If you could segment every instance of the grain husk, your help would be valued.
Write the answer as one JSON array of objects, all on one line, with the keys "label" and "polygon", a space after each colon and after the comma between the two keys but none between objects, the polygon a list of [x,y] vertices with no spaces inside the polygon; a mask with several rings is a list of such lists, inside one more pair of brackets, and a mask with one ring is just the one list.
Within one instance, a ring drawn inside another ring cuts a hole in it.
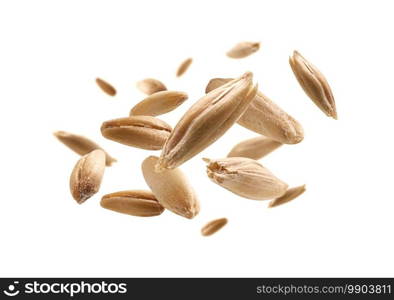
[{"label": "grain husk", "polygon": [[227,57],[238,59],[247,57],[256,52],[260,49],[260,43],[258,42],[241,42],[237,44],[227,52]]},{"label": "grain husk", "polygon": [[158,202],[156,198],[151,191],[141,190],[128,190],[126,191],[121,191],[108,194],[103,196],[101,200],[100,205],[104,208],[120,213],[126,214],[134,216],[147,217],[157,216],[163,213],[164,207],[160,204]]},{"label": "grain husk", "polygon": [[255,200],[266,200],[276,198],[281,196],[286,192],[288,185],[279,179],[267,169],[258,162],[249,158],[237,157],[228,157],[230,158],[216,159],[210,159],[204,158],[204,160],[207,164],[207,175],[212,181],[224,188],[242,197]]},{"label": "grain husk", "polygon": [[97,149],[81,157],[75,166],[70,177],[70,190],[73,197],[76,201],[80,204],[84,202],[98,192],[104,174],[105,166],[105,154],[103,150]]},{"label": "grain husk", "polygon": [[[284,144],[296,144],[302,141],[304,137],[304,133],[301,124],[288,114],[265,95],[259,91],[258,91],[249,106],[243,114],[238,120],[237,123],[242,126],[257,133],[265,136]],[[230,81],[232,78],[215,78],[210,80],[206,88],[206,91],[211,91],[225,83]]]},{"label": "grain husk", "polygon": [[169,136],[171,131],[171,126],[159,119],[149,116],[133,116],[129,117],[116,119],[104,122],[101,127],[101,132],[104,137],[122,144],[148,150],[160,150]]},{"label": "grain husk", "polygon": [[159,173],[155,172],[155,166],[158,160],[158,157],[150,156],[143,161],[142,166],[142,171],[146,182],[161,205],[167,209],[183,217],[191,219],[199,213],[200,207],[197,197],[193,189],[190,185],[186,177],[180,169],[178,168]]},{"label": "grain husk", "polygon": [[337,119],[337,114],[335,101],[330,87],[324,75],[318,70],[316,66],[307,61],[298,51],[294,51],[293,56],[289,57],[289,62],[295,76],[301,86],[305,92],[309,97],[319,108],[322,111],[328,116]]},{"label": "grain husk", "polygon": [[285,194],[280,197],[273,200],[269,203],[268,207],[272,208],[289,202],[293,200],[305,192],[306,188],[305,184],[301,186],[299,186],[288,189]]},{"label": "grain husk", "polygon": [[96,82],[99,87],[106,93],[111,96],[115,96],[116,94],[116,89],[110,84],[102,79],[98,78],[96,78]]},{"label": "grain husk", "polygon": [[76,153],[80,155],[84,155],[96,149],[100,149],[104,151],[106,156],[106,165],[111,166],[117,160],[111,156],[105,151],[97,144],[91,140],[86,137],[79,135],[63,131],[54,131],[54,136],[61,142]]},{"label": "grain husk", "polygon": [[166,86],[160,81],[156,79],[152,78],[147,78],[140,81],[138,81],[136,85],[139,90],[144,93],[148,95],[151,95],[157,92],[163,91],[167,90]]},{"label": "grain husk", "polygon": [[203,97],[188,110],[178,123],[167,140],[163,148],[157,167],[157,171],[176,168],[209,146],[222,136],[238,119],[243,114],[254,97],[258,87],[253,85],[252,77],[252,73],[248,72],[242,76],[214,90]]},{"label": "grain husk", "polygon": [[243,157],[250,158],[256,160],[260,159],[272,152],[284,144],[263,136],[259,136],[254,138],[248,139],[241,142],[234,146],[227,156],[228,157]]},{"label": "grain husk", "polygon": [[228,222],[227,218],[221,218],[219,219],[213,220],[207,223],[201,230],[201,234],[204,236],[210,236],[217,232],[225,226]]},{"label": "grain husk", "polygon": [[149,96],[137,104],[132,108],[130,112],[130,116],[136,115],[155,116],[161,115],[169,112],[175,109],[179,106],[186,100],[188,99],[188,95],[184,92],[176,91],[160,91],[162,92],[157,92]]},{"label": "grain husk", "polygon": [[193,59],[191,58],[189,58],[187,59],[181,63],[177,70],[176,75],[178,77],[182,76],[189,68],[192,63]]}]

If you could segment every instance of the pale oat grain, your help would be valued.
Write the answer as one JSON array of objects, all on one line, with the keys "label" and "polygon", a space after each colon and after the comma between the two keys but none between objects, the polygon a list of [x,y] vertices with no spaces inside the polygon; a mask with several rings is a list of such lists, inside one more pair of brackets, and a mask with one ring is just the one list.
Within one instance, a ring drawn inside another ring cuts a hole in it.
[{"label": "pale oat grain", "polygon": [[182,104],[189,97],[186,93],[178,91],[163,91],[152,94],[137,104],[132,108],[130,112],[130,116],[137,115],[156,116],[164,114],[173,110]]},{"label": "pale oat grain", "polygon": [[260,42],[242,42],[237,44],[227,52],[227,56],[231,58],[237,58],[235,59],[244,58],[254,53],[259,50],[260,46]]},{"label": "pale oat grain", "polygon": [[103,150],[97,149],[85,155],[78,161],[73,170],[70,179],[70,190],[73,197],[76,201],[80,204],[84,202],[92,196],[99,190],[104,173],[105,167],[105,154]]},{"label": "pale oat grain", "polygon": [[155,172],[155,166],[158,160],[158,157],[150,156],[143,161],[142,166],[142,171],[146,182],[161,205],[171,211],[186,218],[192,219],[194,217],[199,213],[200,207],[199,202],[195,193],[182,171],[178,168],[159,173]]},{"label": "pale oat grain", "polygon": [[286,192],[288,185],[273,175],[269,170],[265,168],[258,162],[249,158],[235,157],[228,157],[230,158],[216,159],[204,159],[207,164],[207,175],[212,181],[226,189],[242,197],[255,200],[267,200],[282,196]]}]

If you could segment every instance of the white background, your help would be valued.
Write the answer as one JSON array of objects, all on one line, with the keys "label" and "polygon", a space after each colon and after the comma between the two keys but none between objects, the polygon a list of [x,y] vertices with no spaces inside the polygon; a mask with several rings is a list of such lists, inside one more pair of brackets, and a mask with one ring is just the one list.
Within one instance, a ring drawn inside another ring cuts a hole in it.
[{"label": "white background", "polygon": [[[0,121],[1,127],[0,276],[394,276],[393,245],[393,102],[393,8],[390,1],[68,1],[1,1],[0,3]],[[160,79],[171,89],[186,91],[190,97],[182,106],[161,118],[173,126],[190,105],[203,95],[206,83],[212,77],[231,77],[240,75],[247,70],[253,71],[261,90],[302,123],[305,131],[305,139],[301,144],[284,146],[262,160],[263,164],[291,186],[307,184],[307,192],[295,201],[273,209],[267,209],[268,202],[243,199],[209,181],[201,157],[224,157],[234,144],[257,135],[235,124],[218,142],[182,166],[199,195],[202,212],[192,221],[167,212],[156,218],[137,218],[105,210],[98,204],[103,194],[120,190],[146,188],[140,169],[141,160],[154,153],[121,145],[102,138],[99,129],[102,121],[128,115],[130,108],[145,97],[135,87],[135,82],[148,76]],[[78,156],[57,141],[51,133],[57,130],[64,130],[88,136],[108,150],[119,162],[107,169],[100,192],[81,206],[75,203],[69,192],[68,179]],[[296,48],[325,74],[336,98],[339,120],[328,119],[306,96],[296,81],[288,64],[288,57]],[[244,40],[261,41],[261,51],[242,60],[231,60],[223,54],[236,43]],[[206,222],[218,217],[227,217],[230,224],[208,239],[200,235],[200,229]],[[93,80],[98,76],[112,83],[119,91],[113,99],[98,89]],[[194,57],[194,62],[184,77],[176,79],[176,67],[187,57]]]}]

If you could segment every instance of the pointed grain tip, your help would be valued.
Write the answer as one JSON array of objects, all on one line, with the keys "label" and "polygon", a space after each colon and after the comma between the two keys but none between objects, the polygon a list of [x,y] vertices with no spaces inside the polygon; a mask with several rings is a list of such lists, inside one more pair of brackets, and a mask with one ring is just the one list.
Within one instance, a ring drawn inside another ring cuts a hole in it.
[{"label": "pointed grain tip", "polygon": [[63,131],[57,131],[53,132],[53,135],[56,137],[64,136],[65,134],[65,132]]},{"label": "pointed grain tip", "polygon": [[119,161],[116,159],[111,157],[111,159],[110,160],[106,159],[106,164],[108,167],[112,166],[113,163],[117,163]]},{"label": "pointed grain tip", "polygon": [[197,214],[197,212],[192,210],[184,212],[183,216],[187,218],[188,219],[193,219]]},{"label": "pointed grain tip", "polygon": [[246,79],[250,79],[250,81],[253,77],[253,73],[249,71],[246,72],[240,77]]},{"label": "pointed grain tip", "polygon": [[304,136],[303,133],[298,133],[300,134],[296,134],[293,138],[289,138],[289,144],[297,144],[303,141],[304,140]]},{"label": "pointed grain tip", "polygon": [[207,158],[202,158],[203,161],[207,163],[210,163],[211,159]]},{"label": "pointed grain tip", "polygon": [[338,120],[337,112],[335,110],[331,116],[333,119]]}]

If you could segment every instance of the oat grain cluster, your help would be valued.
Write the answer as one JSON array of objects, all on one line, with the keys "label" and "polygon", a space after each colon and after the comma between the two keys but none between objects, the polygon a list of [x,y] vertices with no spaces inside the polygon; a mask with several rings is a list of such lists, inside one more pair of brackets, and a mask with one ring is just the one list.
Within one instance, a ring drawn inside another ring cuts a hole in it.
[{"label": "oat grain cluster", "polygon": [[[101,198],[100,205],[105,209],[125,215],[137,217],[156,217],[167,212],[189,219],[195,219],[200,211],[200,202],[216,200],[199,198],[196,191],[204,191],[204,187],[191,176],[182,171],[182,166],[205,150],[209,157],[209,147],[215,143],[220,143],[221,137],[226,134],[232,126],[243,126],[256,136],[248,138],[239,138],[237,143],[231,148],[223,145],[223,156],[216,159],[202,158],[206,163],[206,173],[208,178],[220,188],[225,189],[223,195],[229,197],[235,196],[255,200],[270,200],[268,207],[273,208],[292,201],[305,192],[305,185],[296,186],[291,188],[285,180],[279,179],[286,174],[275,175],[259,161],[280,147],[282,152],[304,140],[304,129],[297,120],[258,89],[251,72],[246,72],[237,78],[227,77],[210,79],[202,95],[189,97],[187,92],[168,89],[161,81],[153,78],[147,78],[136,83],[137,88],[148,96],[133,105],[131,110],[102,123],[100,130],[103,138],[128,146],[152,151],[162,150],[158,156],[149,155],[142,161],[140,170],[133,170],[143,177],[149,190],[131,185],[124,190],[106,194]],[[81,204],[99,192],[106,166],[111,166],[116,160],[95,142],[84,136],[57,130],[54,135],[59,141],[81,156],[72,170],[69,182],[70,193],[77,203]],[[327,116],[337,119],[336,107],[332,91],[326,79],[320,71],[295,50],[290,59],[290,66],[297,80],[307,95]],[[246,57],[260,50],[260,42],[240,42],[226,53],[228,57],[238,59]],[[200,229],[202,236],[211,236],[228,223],[227,217],[210,221]],[[177,109],[181,105],[185,106],[193,102],[179,120],[171,120],[174,128],[157,117]],[[115,87],[98,77],[95,82],[107,94],[113,96],[117,93]],[[189,68],[194,59],[188,57],[176,70],[176,76],[181,77]],[[134,153],[128,148],[131,158]]]}]

